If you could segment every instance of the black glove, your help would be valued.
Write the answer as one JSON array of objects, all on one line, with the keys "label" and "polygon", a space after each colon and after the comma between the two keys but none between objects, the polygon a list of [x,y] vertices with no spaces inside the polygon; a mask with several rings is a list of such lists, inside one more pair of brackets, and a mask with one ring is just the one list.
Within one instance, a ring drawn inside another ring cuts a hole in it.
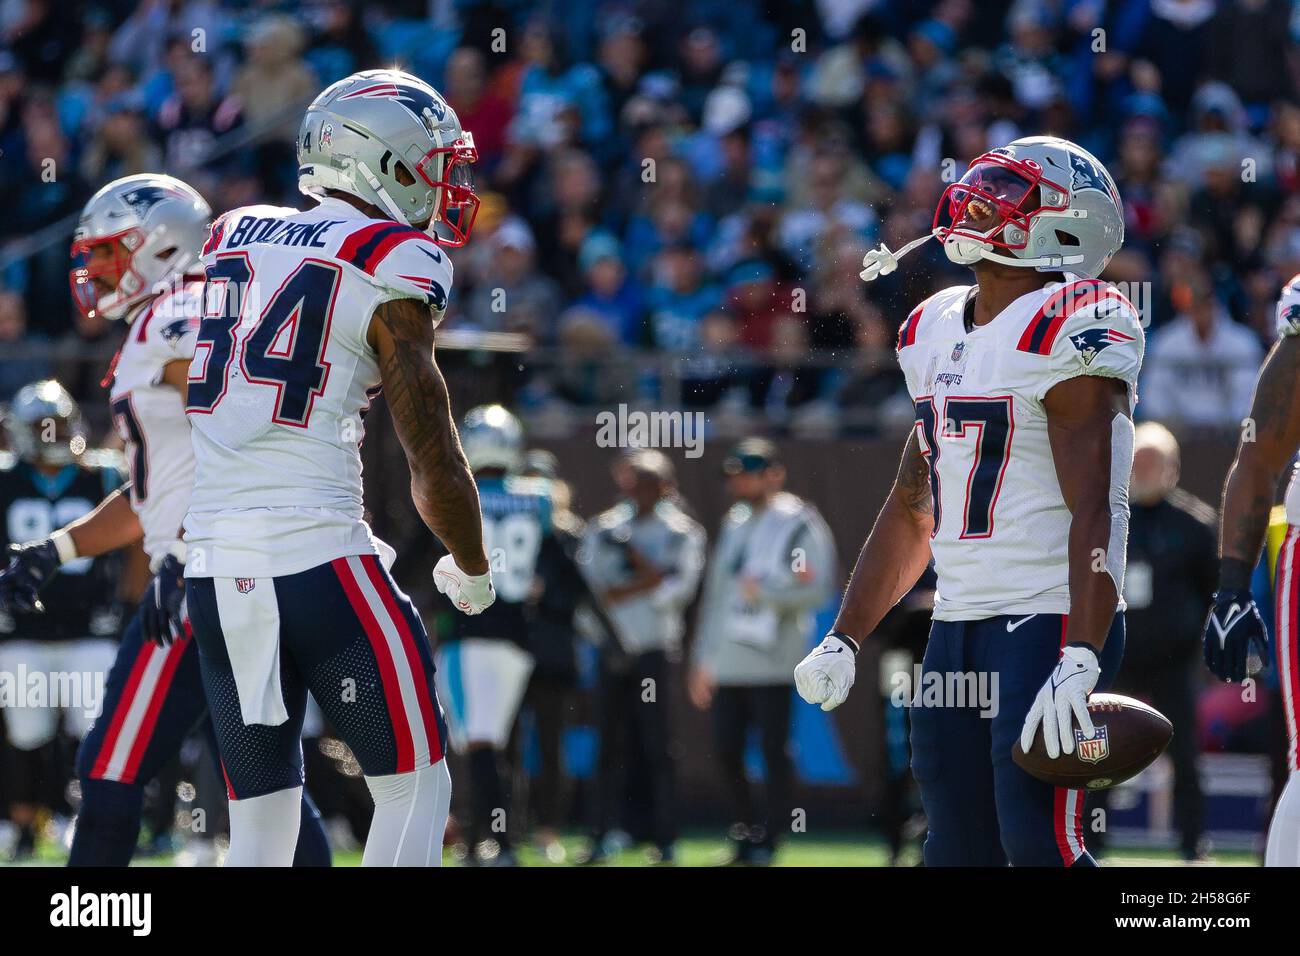
[{"label": "black glove", "polygon": [[8,565],[0,573],[0,609],[10,613],[14,611],[33,613],[43,613],[45,609],[38,597],[39,590],[57,571],[60,565],[59,553],[51,540],[45,540],[25,545],[10,545]]},{"label": "black glove", "polygon": [[1231,682],[1241,681],[1262,669],[1267,659],[1268,634],[1250,591],[1245,589],[1222,589],[1214,593],[1213,602],[1204,626],[1204,656],[1207,667],[1221,679]]},{"label": "black glove", "polygon": [[184,565],[173,555],[169,554],[163,559],[146,595],[142,608],[142,630],[145,638],[165,648],[185,633],[181,609],[184,598]]}]

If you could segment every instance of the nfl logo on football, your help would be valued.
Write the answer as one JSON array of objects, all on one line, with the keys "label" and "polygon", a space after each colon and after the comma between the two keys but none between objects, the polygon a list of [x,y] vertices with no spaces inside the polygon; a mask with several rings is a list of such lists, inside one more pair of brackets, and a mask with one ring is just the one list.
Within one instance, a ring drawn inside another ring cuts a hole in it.
[{"label": "nfl logo on football", "polygon": [[1106,726],[1095,726],[1095,736],[1088,738],[1084,738],[1082,731],[1075,727],[1074,733],[1076,740],[1076,752],[1080,760],[1090,763],[1097,763],[1108,756],[1108,735]]}]

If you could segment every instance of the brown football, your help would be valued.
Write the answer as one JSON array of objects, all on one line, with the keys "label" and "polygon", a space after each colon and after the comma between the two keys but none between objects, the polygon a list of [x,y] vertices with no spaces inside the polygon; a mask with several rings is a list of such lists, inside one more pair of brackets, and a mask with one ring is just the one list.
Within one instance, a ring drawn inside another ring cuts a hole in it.
[{"label": "brown football", "polygon": [[1047,756],[1040,728],[1028,753],[1022,750],[1018,739],[1013,746],[1012,756],[1015,763],[1035,778],[1052,785],[1076,789],[1100,790],[1115,786],[1133,777],[1150,765],[1169,743],[1173,734],[1172,724],[1163,714],[1144,702],[1116,694],[1096,693],[1090,696],[1088,705],[1097,734],[1087,741],[1076,740],[1075,753],[1052,759]]}]

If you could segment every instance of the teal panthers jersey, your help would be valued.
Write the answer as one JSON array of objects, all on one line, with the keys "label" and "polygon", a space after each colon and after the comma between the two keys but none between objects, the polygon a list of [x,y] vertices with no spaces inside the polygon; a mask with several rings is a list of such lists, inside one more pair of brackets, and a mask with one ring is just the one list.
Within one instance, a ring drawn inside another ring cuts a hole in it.
[{"label": "teal panthers jersey", "polygon": [[552,533],[552,506],[548,483],[543,479],[506,477],[477,479],[483,522],[484,549],[489,559],[497,601],[481,614],[473,617],[457,615],[447,639],[473,637],[511,640],[527,648],[529,618],[543,543]]},{"label": "teal panthers jersey", "polygon": [[[53,475],[44,475],[26,462],[13,462],[0,453],[0,552],[12,544],[22,544],[47,538],[53,531],[87,514],[122,482],[122,474],[113,463],[99,464],[89,452],[90,465],[69,464]],[[94,558],[79,558],[66,564],[40,591],[46,614],[0,614],[0,641],[17,639],[49,641],[115,636],[121,623],[116,587],[121,568],[121,555],[116,553]]]}]

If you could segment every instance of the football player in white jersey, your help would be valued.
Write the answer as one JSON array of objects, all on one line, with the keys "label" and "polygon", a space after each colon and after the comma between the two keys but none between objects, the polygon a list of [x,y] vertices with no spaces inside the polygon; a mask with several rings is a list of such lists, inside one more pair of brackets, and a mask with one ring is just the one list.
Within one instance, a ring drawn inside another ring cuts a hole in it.
[{"label": "football player in white jersey", "polygon": [[[1224,486],[1220,533],[1220,578],[1205,627],[1204,650],[1207,667],[1225,681],[1243,681],[1262,669],[1267,651],[1267,630],[1252,595],[1252,577],[1264,543],[1280,474],[1300,445],[1300,277],[1295,275],[1283,289],[1276,310],[1277,341],[1260,369],[1250,415],[1245,421],[1238,451]],[[1286,533],[1278,552],[1274,577],[1277,675],[1288,736],[1288,781],[1273,814],[1266,845],[1265,866],[1300,866],[1300,706],[1300,687],[1297,630],[1300,626],[1300,469],[1294,469],[1285,496]]]},{"label": "football player in white jersey", "polygon": [[[932,557],[939,580],[934,619],[912,712],[913,767],[930,825],[924,853],[927,865],[1092,865],[1082,840],[1083,793],[1039,783],[1011,762],[1011,748],[1018,739],[1028,747],[1041,725],[1049,756],[1074,760],[1075,740],[1094,736],[1085,701],[1092,690],[1116,671],[1123,644],[1122,590],[1128,517],[1127,490],[1134,432],[1131,417],[1145,337],[1136,310],[1117,289],[1096,279],[1123,241],[1122,207],[1114,183],[1100,162],[1075,144],[1053,137],[1029,137],[979,156],[940,199],[933,230],[950,260],[973,268],[977,284],[943,289],[917,307],[899,329],[898,355],[917,414],[895,484],[863,548],[833,630],[796,669],[796,684],[804,699],[829,710],[844,700],[854,679],[853,655],[890,608],[912,587]],[[983,686],[992,700],[948,699],[922,690]],[[866,257],[864,279],[894,268],[898,257],[883,249]]]},{"label": "football player in white jersey", "polygon": [[[115,425],[127,451],[129,484],[103,501],[92,513],[23,548],[0,580],[0,603],[10,591],[23,600],[62,564],[115,550],[142,539],[156,577],[124,633],[107,683],[102,711],[78,751],[78,769],[83,799],[69,861],[71,865],[127,866],[140,829],[143,788],[175,753],[206,713],[196,647],[188,632],[182,571],[185,554],[180,532],[193,480],[194,459],[184,407],[188,370],[198,328],[202,285],[197,258],[212,215],[207,203],[191,186],[166,175],[142,174],[122,178],[103,187],[87,202],[74,237],[71,282],[74,301],[87,314],[123,320],[130,328],[105,380]],[[315,811],[305,804],[301,864],[329,865],[329,849]]]},{"label": "football player in white jersey", "polygon": [[367,865],[439,865],[450,796],[442,712],[434,688],[431,649],[420,617],[388,573],[392,550],[374,538],[363,518],[360,454],[364,412],[381,385],[412,472],[412,495],[421,516],[450,552],[435,566],[435,583],[463,613],[478,614],[494,601],[477,492],[458,438],[444,381],[434,359],[434,335],[447,301],[453,271],[445,246],[460,246],[468,237],[479,202],[472,189],[473,141],[439,93],[421,80],[398,70],[355,73],[324,90],[309,107],[298,134],[299,187],[318,202],[307,211],[269,206],[238,208],[217,219],[203,252],[207,281],[204,313],[189,377],[188,406],[196,458],[195,486],[185,521],[187,597],[232,799],[230,865],[286,865],[292,856],[302,778],[301,729],[308,690],[353,751],[377,805],[362,861]]}]

